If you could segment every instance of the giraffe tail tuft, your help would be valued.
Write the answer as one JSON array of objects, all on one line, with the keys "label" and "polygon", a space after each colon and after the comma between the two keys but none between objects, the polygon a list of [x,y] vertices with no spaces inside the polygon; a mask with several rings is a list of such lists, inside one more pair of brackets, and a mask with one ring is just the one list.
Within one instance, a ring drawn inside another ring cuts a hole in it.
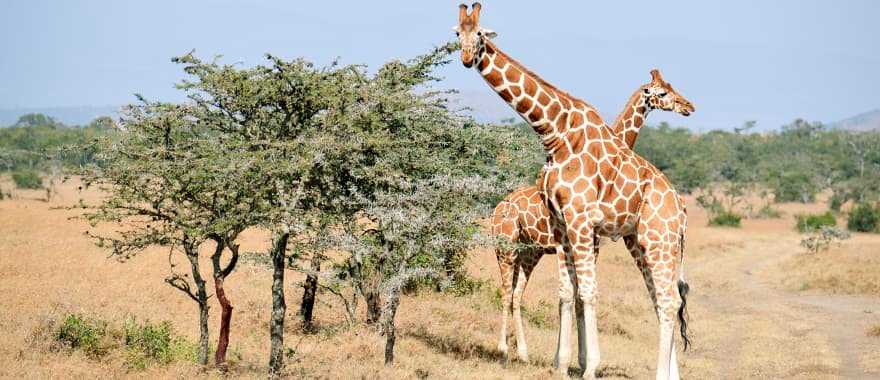
[{"label": "giraffe tail tuft", "polygon": [[678,318],[680,326],[680,332],[683,342],[683,350],[686,351],[690,345],[690,340],[687,333],[688,316],[687,313],[687,298],[690,288],[684,277],[683,259],[684,251],[684,233],[680,233],[680,238],[681,260],[679,268],[679,279],[677,283],[679,294],[681,298],[681,304],[678,311]]}]

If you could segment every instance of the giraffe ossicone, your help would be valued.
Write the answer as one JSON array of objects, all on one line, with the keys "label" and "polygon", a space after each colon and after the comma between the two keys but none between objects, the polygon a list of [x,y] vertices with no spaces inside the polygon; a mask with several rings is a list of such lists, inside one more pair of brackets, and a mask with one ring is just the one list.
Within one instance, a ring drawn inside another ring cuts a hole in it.
[{"label": "giraffe ossicone", "polygon": [[[461,58],[464,66],[476,68],[492,89],[541,135],[549,160],[538,182],[544,205],[550,211],[549,224],[555,240],[560,288],[560,325],[556,365],[561,374],[566,374],[570,358],[570,338],[576,296],[579,351],[585,377],[593,377],[600,361],[596,312],[597,285],[596,280],[596,243],[599,236],[623,236],[642,273],[660,323],[660,337],[656,375],[658,379],[678,379],[678,372],[673,335],[677,316],[684,325],[682,305],[686,287],[681,268],[686,221],[685,205],[666,177],[651,164],[636,154],[602,120],[595,108],[550,84],[507,55],[491,42],[479,23],[481,5],[475,2],[469,14],[465,5],[460,6],[457,32],[462,51]],[[686,345],[687,341],[683,324],[681,331]]]}]

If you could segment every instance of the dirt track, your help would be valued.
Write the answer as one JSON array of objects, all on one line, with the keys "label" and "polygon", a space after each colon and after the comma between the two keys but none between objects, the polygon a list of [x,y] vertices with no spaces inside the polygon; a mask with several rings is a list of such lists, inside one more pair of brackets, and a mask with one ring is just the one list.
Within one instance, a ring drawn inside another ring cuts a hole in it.
[{"label": "dirt track", "polygon": [[794,255],[801,255],[796,238],[756,234],[741,245],[725,251],[725,255],[707,255],[691,261],[689,266],[694,277],[709,284],[724,278],[724,286],[695,292],[694,305],[704,305],[709,313],[702,316],[718,315],[729,328],[718,330],[721,344],[707,354],[724,363],[718,375],[722,377],[805,377],[880,378],[880,368],[876,367],[878,340],[865,335],[868,327],[880,321],[880,305],[877,298],[867,297],[813,294],[807,295],[776,289],[773,281],[784,274],[776,270],[778,264]]}]

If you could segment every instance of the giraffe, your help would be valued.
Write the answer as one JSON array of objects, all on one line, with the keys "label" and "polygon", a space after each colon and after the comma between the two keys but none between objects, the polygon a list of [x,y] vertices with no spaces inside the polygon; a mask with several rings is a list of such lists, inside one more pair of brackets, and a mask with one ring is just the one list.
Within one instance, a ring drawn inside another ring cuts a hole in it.
[{"label": "giraffe", "polygon": [[[528,247],[517,249],[505,249],[496,246],[496,255],[501,276],[502,312],[500,336],[498,348],[503,354],[508,352],[507,337],[508,316],[512,314],[517,344],[517,353],[520,360],[528,363],[528,352],[522,323],[521,308],[523,295],[533,270],[543,256],[555,253],[556,242],[550,227],[550,211],[544,206],[543,197],[536,186],[525,186],[515,190],[499,203],[494,210],[491,222],[493,235],[503,238],[513,243],[523,243]],[[614,134],[623,139],[628,147],[633,148],[640,129],[650,111],[657,109],[673,111],[676,103],[684,105],[678,109],[679,113],[687,117],[694,109],[690,102],[674,90],[669,83],[664,81],[659,71],[655,69],[651,71],[652,82],[640,86],[631,96],[613,125]],[[579,360],[583,366],[585,358],[581,356]]]},{"label": "giraffe", "polygon": [[[586,352],[584,377],[593,378],[600,361],[595,303],[597,295],[595,246],[598,236],[623,237],[644,277],[659,323],[660,333],[656,379],[679,378],[673,335],[677,312],[685,347],[688,343],[684,322],[685,300],[688,288],[681,268],[686,221],[683,202],[665,176],[651,164],[636,154],[604,123],[594,107],[552,85],[500,50],[491,40],[497,34],[479,25],[481,5],[474,2],[471,13],[463,3],[459,8],[459,24],[455,27],[461,47],[461,61],[466,68],[474,67],[486,81],[540,136],[548,158],[538,182],[539,189],[545,196],[545,205],[550,211],[551,228],[558,245],[556,251],[560,284],[560,320],[556,364],[558,370],[565,376],[570,359],[570,338],[576,291],[580,306],[577,317],[580,352]],[[686,105],[674,104],[676,110]]]}]

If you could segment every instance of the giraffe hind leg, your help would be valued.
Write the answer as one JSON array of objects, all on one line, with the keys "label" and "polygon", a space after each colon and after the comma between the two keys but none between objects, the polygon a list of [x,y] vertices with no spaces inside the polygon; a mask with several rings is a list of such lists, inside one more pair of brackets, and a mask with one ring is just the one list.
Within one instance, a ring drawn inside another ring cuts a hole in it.
[{"label": "giraffe hind leg", "polygon": [[501,250],[497,250],[496,254],[501,277],[501,305],[502,309],[500,334],[498,346],[498,350],[506,356],[508,349],[508,317],[512,304],[512,293],[515,268],[511,257],[513,252]]},{"label": "giraffe hind leg", "polygon": [[545,253],[545,249],[530,249],[518,255],[518,266],[519,274],[513,292],[513,300],[512,309],[514,324],[517,346],[517,353],[520,360],[524,362],[528,362],[528,350],[525,337],[521,308],[522,308],[524,292],[534,268]]}]

